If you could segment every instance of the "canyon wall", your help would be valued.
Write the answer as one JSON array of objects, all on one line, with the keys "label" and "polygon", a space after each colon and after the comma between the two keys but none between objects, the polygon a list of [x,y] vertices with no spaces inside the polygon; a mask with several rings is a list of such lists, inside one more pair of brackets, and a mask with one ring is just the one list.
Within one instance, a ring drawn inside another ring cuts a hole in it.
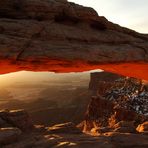
[{"label": "canyon wall", "polygon": [[91,76],[89,88],[92,92],[92,97],[89,104],[85,115],[85,119],[79,126],[85,131],[89,131],[94,128],[107,127],[113,128],[117,123],[122,121],[127,122],[131,122],[136,126],[141,123],[148,120],[148,99],[147,101],[148,95],[148,84],[139,79],[125,77],[118,75],[110,73],[102,72],[94,72],[96,73],[91,73]]}]

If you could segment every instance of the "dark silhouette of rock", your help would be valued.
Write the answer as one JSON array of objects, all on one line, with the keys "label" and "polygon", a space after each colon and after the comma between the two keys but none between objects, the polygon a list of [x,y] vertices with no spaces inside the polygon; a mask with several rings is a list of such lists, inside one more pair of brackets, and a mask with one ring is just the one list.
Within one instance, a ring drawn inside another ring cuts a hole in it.
[{"label": "dark silhouette of rock", "polygon": [[100,16],[91,8],[78,5],[71,2],[52,0],[13,0],[4,0],[0,2],[0,65],[1,63],[0,73],[6,73],[21,70],[44,71],[48,70],[58,72],[81,71],[94,69],[98,69],[98,68],[117,73],[125,75],[144,79],[148,79],[147,72],[148,74],[148,36],[144,35],[110,22],[104,17]]},{"label": "dark silhouette of rock", "polygon": [[6,127],[16,127],[22,130],[23,131],[30,131],[34,127],[32,122],[28,114],[25,110],[15,110],[11,111],[7,110],[4,110],[0,112],[0,117],[1,121],[0,126],[1,128]]},{"label": "dark silhouette of rock", "polygon": [[2,145],[6,145],[16,142],[19,138],[19,137],[22,133],[20,129],[11,127],[12,128],[0,128],[0,147]]}]

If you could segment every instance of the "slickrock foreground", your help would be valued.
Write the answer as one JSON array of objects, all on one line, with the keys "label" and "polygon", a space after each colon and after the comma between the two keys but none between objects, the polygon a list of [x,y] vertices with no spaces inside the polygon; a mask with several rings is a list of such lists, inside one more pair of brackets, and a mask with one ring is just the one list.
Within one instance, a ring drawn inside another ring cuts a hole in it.
[{"label": "slickrock foreground", "polygon": [[21,70],[44,71],[67,72],[73,71],[73,72],[97,69],[99,68],[116,73],[148,80],[148,35],[144,35],[128,29],[119,26],[110,22],[104,17],[98,16],[95,10],[72,3],[65,0],[13,0],[1,0],[0,5],[0,73],[7,73]]},{"label": "slickrock foreground", "polygon": [[[3,148],[30,148],[28,147],[35,148],[53,148],[57,147],[64,148],[68,147],[79,148],[91,148],[89,147],[98,148],[117,148],[121,147],[125,148],[130,147],[143,148],[147,148],[148,146],[148,136],[147,134],[148,130],[147,125],[148,127],[148,123],[146,122],[138,126],[136,132],[136,127],[135,127],[131,124],[133,123],[121,121],[114,126],[114,129],[109,128],[96,130],[94,134],[90,133],[86,134],[81,132],[76,126],[76,125],[70,122],[61,124],[55,125],[51,127],[46,127],[43,125],[34,125],[33,128],[29,128],[31,124],[30,122],[26,122],[23,126],[28,127],[29,130],[25,130],[21,128],[23,127],[18,127],[14,124],[11,124],[7,125],[4,123],[0,125],[0,147]],[[16,120],[12,123],[17,123],[19,118],[25,113],[26,115],[26,111],[15,111],[15,118]],[[128,130],[128,126],[131,130],[133,126],[134,132]],[[27,119],[28,121],[32,121],[31,120],[28,116]],[[9,114],[11,114],[11,111],[9,111]],[[4,118],[4,115],[1,111],[1,115],[2,113]],[[25,117],[24,120],[26,120]],[[122,131],[121,129],[122,126]]]}]

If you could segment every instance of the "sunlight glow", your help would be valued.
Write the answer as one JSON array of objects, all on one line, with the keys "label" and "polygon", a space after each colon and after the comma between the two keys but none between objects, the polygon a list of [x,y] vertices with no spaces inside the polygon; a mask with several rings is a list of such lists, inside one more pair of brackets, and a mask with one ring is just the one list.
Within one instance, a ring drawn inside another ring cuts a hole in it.
[{"label": "sunlight glow", "polygon": [[103,70],[96,69],[98,70],[94,70],[78,73],[80,72],[74,73],[76,72],[66,73],[62,73],[46,72],[39,72],[23,71],[16,72],[0,75],[0,87],[2,87],[6,85],[10,85],[10,84],[22,82],[26,83],[30,82],[28,83],[39,82],[37,83],[44,81],[50,80],[63,78],[72,76],[87,75],[89,78],[89,73],[92,72],[96,72],[96,71],[100,72]]}]

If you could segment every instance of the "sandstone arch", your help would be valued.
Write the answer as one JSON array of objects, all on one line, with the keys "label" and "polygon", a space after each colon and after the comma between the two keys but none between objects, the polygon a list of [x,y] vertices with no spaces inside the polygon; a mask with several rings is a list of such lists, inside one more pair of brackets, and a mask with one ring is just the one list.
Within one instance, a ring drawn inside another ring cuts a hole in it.
[{"label": "sandstone arch", "polygon": [[0,2],[0,74],[22,70],[41,71],[69,72],[71,71],[75,72],[89,70],[98,68],[124,75],[148,80],[148,35],[141,34],[134,31],[109,22],[106,18],[99,16],[93,8],[88,8],[72,3],[66,1],[52,0],[4,0]]}]

